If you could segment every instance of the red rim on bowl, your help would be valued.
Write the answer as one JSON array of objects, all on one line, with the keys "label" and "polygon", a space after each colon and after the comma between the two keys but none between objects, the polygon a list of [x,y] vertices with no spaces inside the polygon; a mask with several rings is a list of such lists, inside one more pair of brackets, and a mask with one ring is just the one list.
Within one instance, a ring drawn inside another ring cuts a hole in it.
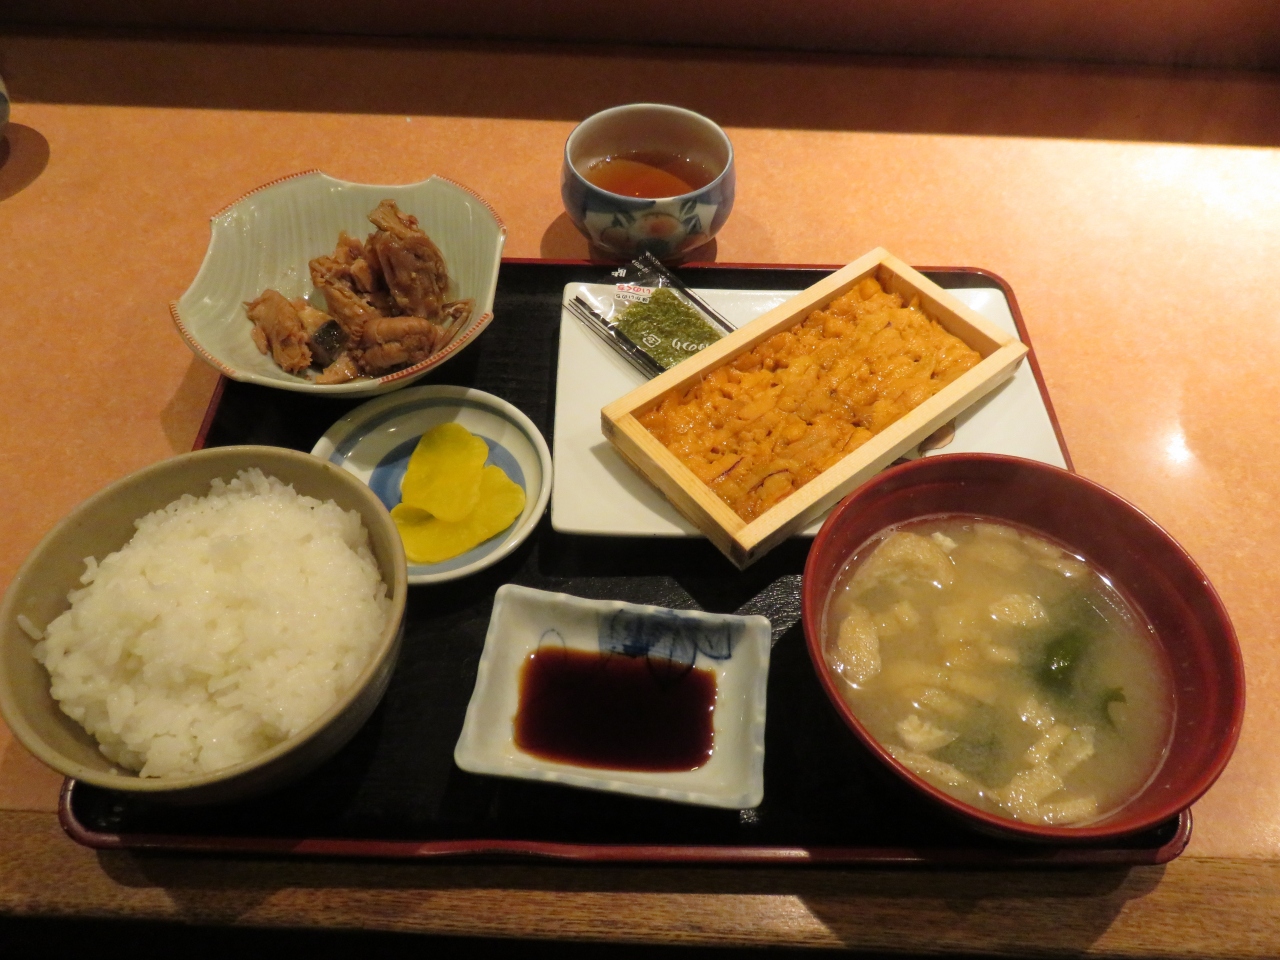
[{"label": "red rim on bowl", "polygon": [[[922,458],[883,472],[845,498],[829,516],[815,539],[806,562],[802,594],[804,628],[809,654],[818,678],[837,712],[867,749],[900,778],[979,830],[1008,837],[1057,842],[1108,840],[1146,830],[1180,813],[1207,792],[1230,760],[1241,729],[1245,697],[1243,665],[1237,639],[1224,605],[1198,565],[1166,531],[1128,501],[1079,475],[1035,461],[990,454],[957,454]],[[1124,806],[1096,822],[1077,827],[1028,824],[977,809],[942,792],[899,764],[854,716],[827,667],[822,648],[824,607],[833,582],[853,552],[883,529],[908,521],[942,514],[984,516],[1028,527],[1067,545],[1105,573],[1151,623],[1170,669],[1176,711],[1167,755],[1147,786]]]}]

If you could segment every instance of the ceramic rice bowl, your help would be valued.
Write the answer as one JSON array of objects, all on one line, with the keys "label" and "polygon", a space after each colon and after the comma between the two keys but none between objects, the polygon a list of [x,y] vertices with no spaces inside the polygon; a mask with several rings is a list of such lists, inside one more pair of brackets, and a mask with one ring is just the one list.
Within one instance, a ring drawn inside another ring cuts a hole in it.
[{"label": "ceramic rice bowl", "polygon": [[[117,481],[79,505],[40,542],[15,576],[0,606],[0,713],[18,740],[40,760],[66,776],[104,788],[175,803],[207,803],[228,801],[277,788],[307,773],[341,748],[368,719],[385,691],[395,664],[402,635],[407,588],[406,565],[400,539],[386,509],[368,487],[345,471],[309,454],[275,447],[237,446],[204,450],[161,461]],[[216,476],[228,480],[251,466],[292,486],[296,491],[359,513],[391,602],[387,622],[363,671],[335,703],[301,731],[255,758],[212,773],[144,778],[116,767],[81,726],[64,713],[50,695],[50,676],[31,652],[36,641],[19,626],[19,615],[41,630],[68,607],[67,592],[80,587],[85,557],[101,558],[123,546],[135,533],[134,521],[188,493],[204,497]]]}]

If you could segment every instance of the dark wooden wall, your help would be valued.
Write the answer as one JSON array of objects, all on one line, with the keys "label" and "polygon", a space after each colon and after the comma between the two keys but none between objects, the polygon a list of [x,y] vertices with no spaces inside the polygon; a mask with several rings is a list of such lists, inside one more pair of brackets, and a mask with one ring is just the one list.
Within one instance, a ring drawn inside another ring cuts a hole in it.
[{"label": "dark wooden wall", "polygon": [[1280,4],[1272,0],[630,0],[624,4],[602,0],[169,0],[3,0],[0,4],[0,27],[103,27],[526,40],[597,42],[609,47],[663,44],[956,56],[1007,57],[1123,63],[1280,69]]}]

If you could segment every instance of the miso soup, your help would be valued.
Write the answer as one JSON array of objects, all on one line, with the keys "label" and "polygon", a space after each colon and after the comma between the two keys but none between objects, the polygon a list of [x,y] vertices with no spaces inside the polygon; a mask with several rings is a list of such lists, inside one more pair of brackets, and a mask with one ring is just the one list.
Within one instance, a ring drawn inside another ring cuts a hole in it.
[{"label": "miso soup", "polygon": [[827,601],[823,652],[849,707],[871,734],[902,764],[944,792],[987,811],[1028,823],[1081,826],[1114,812],[1141,791],[1161,765],[1170,739],[1174,707],[1169,670],[1149,625],[1099,571],[1058,544],[1021,528],[972,517],[940,516],[890,528],[859,549],[840,574]]}]

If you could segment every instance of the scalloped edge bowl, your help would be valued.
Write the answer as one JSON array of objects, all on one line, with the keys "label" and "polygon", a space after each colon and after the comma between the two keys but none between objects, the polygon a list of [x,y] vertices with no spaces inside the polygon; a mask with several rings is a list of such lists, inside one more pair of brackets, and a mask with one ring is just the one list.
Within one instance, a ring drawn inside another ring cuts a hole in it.
[{"label": "scalloped edge bowl", "polygon": [[[181,336],[196,355],[229,378],[271,387],[328,396],[366,396],[384,393],[409,384],[447,361],[470,343],[489,325],[507,228],[490,205],[467,187],[437,176],[409,185],[368,185],[339,180],[316,170],[277,179],[252,191],[211,217],[211,240],[198,273],[187,291],[170,305],[171,316]],[[373,230],[368,214],[385,198],[394,199],[402,211],[415,216],[445,257],[454,296],[476,300],[472,318],[445,346],[423,362],[379,377],[325,386],[283,371],[255,346],[243,304],[270,287],[290,298],[313,294],[308,265],[311,258],[332,252],[342,230],[360,238]]]}]

